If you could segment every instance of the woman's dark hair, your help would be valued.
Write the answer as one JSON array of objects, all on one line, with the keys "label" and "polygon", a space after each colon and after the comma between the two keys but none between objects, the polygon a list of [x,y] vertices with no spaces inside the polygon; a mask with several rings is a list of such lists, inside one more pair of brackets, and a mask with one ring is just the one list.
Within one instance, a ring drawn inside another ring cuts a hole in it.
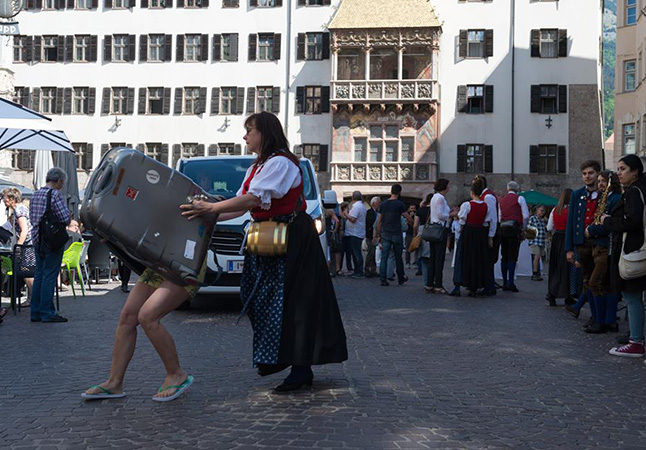
[{"label": "woman's dark hair", "polygon": [[599,175],[603,177],[606,182],[609,183],[611,192],[619,193],[623,192],[617,175],[613,171],[608,170],[602,171]]},{"label": "woman's dark hair", "polygon": [[483,178],[479,176],[476,176],[471,183],[471,192],[472,192],[477,196],[481,196],[481,195],[485,188],[485,183],[483,182]]},{"label": "woman's dark hair", "polygon": [[638,177],[641,178],[644,176],[644,167],[641,158],[633,154],[629,154],[624,156],[619,159],[619,162],[622,162],[632,170],[630,171],[638,171]]},{"label": "woman's dark hair", "polygon": [[261,135],[261,148],[256,163],[261,164],[267,161],[268,158],[276,152],[282,150],[288,158],[297,164],[299,164],[298,158],[289,150],[289,143],[284,133],[283,128],[278,118],[273,114],[266,112],[260,112],[249,116],[245,121],[244,126],[247,130],[251,127],[255,127]]},{"label": "woman's dark hair", "polygon": [[434,189],[436,193],[441,192],[447,189],[449,184],[449,179],[440,178],[434,182]]},{"label": "woman's dark hair", "polygon": [[434,194],[433,193],[429,193],[425,196],[424,200],[424,204],[428,206],[430,203]]},{"label": "woman's dark hair", "polygon": [[572,193],[572,189],[566,188],[561,194],[559,198],[557,206],[555,208],[557,214],[561,214],[563,209],[570,204]]}]

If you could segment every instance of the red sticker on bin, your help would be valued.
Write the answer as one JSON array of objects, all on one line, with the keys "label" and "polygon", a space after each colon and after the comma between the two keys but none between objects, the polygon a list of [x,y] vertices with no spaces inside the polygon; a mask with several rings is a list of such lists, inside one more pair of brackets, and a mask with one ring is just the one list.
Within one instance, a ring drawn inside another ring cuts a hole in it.
[{"label": "red sticker on bin", "polygon": [[131,187],[128,187],[124,195],[134,201],[137,198],[139,191]]}]

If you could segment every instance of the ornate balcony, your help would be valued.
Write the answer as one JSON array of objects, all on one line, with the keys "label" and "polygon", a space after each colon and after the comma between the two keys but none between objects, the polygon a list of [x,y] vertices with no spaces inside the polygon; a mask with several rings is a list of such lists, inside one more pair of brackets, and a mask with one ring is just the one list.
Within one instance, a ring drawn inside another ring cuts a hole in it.
[{"label": "ornate balcony", "polygon": [[366,183],[392,182],[409,183],[419,183],[435,181],[437,174],[437,164],[433,162],[340,162],[331,164],[331,182]]},{"label": "ornate balcony", "polygon": [[331,101],[338,104],[351,103],[390,103],[394,102],[401,103],[427,103],[439,100],[439,92],[438,83],[434,80],[418,79],[420,80],[377,80],[363,81],[359,80],[353,81],[331,81],[332,89]]}]

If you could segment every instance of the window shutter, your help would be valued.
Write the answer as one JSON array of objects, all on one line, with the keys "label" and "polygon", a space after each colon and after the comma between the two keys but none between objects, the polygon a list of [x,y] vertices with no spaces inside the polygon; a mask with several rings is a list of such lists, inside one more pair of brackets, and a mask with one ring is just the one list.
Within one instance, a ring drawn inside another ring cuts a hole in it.
[{"label": "window shutter", "polygon": [[213,46],[212,53],[213,53],[212,57],[213,61],[220,61],[221,57],[221,35],[219,34],[214,34],[213,39]]},{"label": "window shutter", "polygon": [[39,62],[41,61],[42,49],[42,37],[40,36],[35,36],[34,39],[34,52],[32,60],[35,62]]},{"label": "window shutter", "polygon": [[241,155],[242,153],[242,149],[241,144],[235,144],[234,147],[234,155]]},{"label": "window shutter", "polygon": [[492,85],[486,85],[484,86],[485,96],[485,111],[486,113],[490,113],[494,112],[494,86]]},{"label": "window shutter", "polygon": [[298,0],[298,5],[301,6],[306,6],[306,0]]},{"label": "window shutter", "polygon": [[147,61],[148,43],[148,37],[145,33],[140,36],[140,40],[139,61],[143,62]]},{"label": "window shutter", "polygon": [[257,7],[258,5],[258,4],[257,0],[250,0],[250,6],[253,7]]},{"label": "window shutter", "polygon": [[107,87],[103,87],[102,98],[102,102],[101,115],[109,115],[110,113],[111,93],[111,88]]},{"label": "window shutter", "polygon": [[531,30],[531,57],[540,57],[540,30],[534,29],[535,30]]},{"label": "window shutter", "polygon": [[493,43],[494,37],[494,30],[492,29],[489,29],[485,30],[485,56],[487,57],[491,57],[493,56],[493,52],[494,42]]},{"label": "window shutter", "polygon": [[66,37],[64,36],[59,36],[56,38],[57,56],[57,62],[64,62],[65,58],[65,41]]},{"label": "window shutter", "polygon": [[34,0],[27,0],[26,9],[27,10],[31,10],[35,9],[35,7]]},{"label": "window shutter", "polygon": [[531,145],[530,148],[530,173],[538,173],[539,155],[539,147],[536,145]]},{"label": "window shutter", "polygon": [[460,30],[459,37],[459,57],[462,58],[466,58],[467,56],[467,50],[468,42],[467,35],[468,31],[466,30]]},{"label": "window shutter", "polygon": [[91,3],[91,9],[98,9],[98,0],[92,0]]},{"label": "window shutter", "polygon": [[277,7],[281,7],[283,4],[282,0],[275,0],[275,6]]},{"label": "window shutter", "polygon": [[457,108],[458,112],[467,112],[468,108],[467,95],[467,86],[463,85],[459,85],[461,86],[458,86],[457,101]]},{"label": "window shutter", "polygon": [[81,169],[88,171],[92,170],[93,166],[93,145],[94,144],[88,143],[86,147],[85,157],[83,158],[82,165]]},{"label": "window shutter", "polygon": [[172,61],[172,35],[165,35],[164,52],[164,62],[168,62]]},{"label": "window shutter", "polygon": [[40,95],[41,91],[40,88],[33,88],[31,107],[34,111],[39,112],[40,110]]},{"label": "window shutter", "polygon": [[30,88],[26,87],[25,87],[21,89],[20,98],[20,104],[26,107],[30,107],[29,103],[30,97]]},{"label": "window shutter", "polygon": [[218,145],[216,144],[210,144],[208,148],[208,152],[207,156],[217,156],[218,152]]},{"label": "window shutter", "polygon": [[64,0],[56,0],[55,9],[58,10],[64,10],[66,5],[66,1]]},{"label": "window shutter", "polygon": [[173,6],[173,0],[162,0],[164,3],[164,8],[172,8]]},{"label": "window shutter", "polygon": [[184,88],[178,87],[176,89],[175,87],[174,109],[174,115],[181,115],[182,113],[182,107],[184,91]]},{"label": "window shutter", "polygon": [[[65,58],[64,58],[66,62],[73,62],[74,58],[74,36],[68,36],[64,37],[60,36],[59,41],[65,40],[65,46],[64,44],[65,52]],[[92,39],[91,37],[90,48],[90,61],[92,61]],[[96,40],[94,40],[94,46],[95,44],[94,51],[94,61],[96,61]],[[93,37],[96,38],[96,36]]]},{"label": "window shutter", "polygon": [[281,59],[281,35],[280,33],[276,33],[275,35],[274,33],[273,54],[273,61],[277,61]]},{"label": "window shutter", "polygon": [[25,43],[26,49],[25,61],[23,62],[32,62],[34,54],[33,43],[34,40],[32,36],[28,36]]},{"label": "window shutter", "polygon": [[231,34],[230,37],[230,53],[231,61],[238,61],[238,48],[239,42],[238,35],[237,33],[235,34]]},{"label": "window shutter", "polygon": [[128,56],[127,61],[132,62],[136,61],[136,35],[128,35]]},{"label": "window shutter", "polygon": [[305,101],[305,87],[301,86],[299,86],[298,88],[297,86],[296,99],[297,103],[296,108],[296,112],[299,113],[304,113]]},{"label": "window shutter", "polygon": [[148,8],[149,5],[148,0],[141,0],[141,8],[143,9]]},{"label": "window shutter", "polygon": [[161,162],[168,164],[169,162],[168,160],[169,148],[168,144],[162,144],[160,150],[160,154]]},{"label": "window shutter", "polygon": [[199,60],[202,61],[208,61],[209,59],[208,51],[209,47],[209,38],[208,34],[202,34],[200,40],[200,56]]},{"label": "window shutter", "polygon": [[249,87],[248,89],[247,87],[247,114],[251,114],[255,113],[256,91],[257,90],[253,87]]},{"label": "window shutter", "polygon": [[210,115],[215,115],[219,114],[220,91],[220,87],[213,87],[212,90],[212,96],[211,101],[212,99]]},{"label": "window shutter", "polygon": [[567,113],[567,102],[568,86],[566,85],[559,85],[558,88],[558,107],[559,113]]},{"label": "window shutter", "polygon": [[251,61],[255,61],[256,59],[256,52],[257,52],[256,48],[257,44],[257,35],[255,34],[250,34],[249,37],[248,56],[248,60]]},{"label": "window shutter", "polygon": [[558,33],[559,39],[559,57],[567,57],[568,49],[568,43],[567,30],[565,29],[559,29]]},{"label": "window shutter", "polygon": [[184,35],[177,35],[176,48],[176,62],[180,62],[184,61]]},{"label": "window shutter", "polygon": [[457,148],[457,171],[458,173],[462,173],[466,172],[467,168],[466,159],[466,145],[458,145]]},{"label": "window shutter", "polygon": [[208,8],[209,6],[209,0],[201,0],[201,2],[200,7],[203,8]]},{"label": "window shutter", "polygon": [[319,172],[327,172],[328,170],[328,145],[320,145],[319,148]]},{"label": "window shutter", "polygon": [[236,97],[235,114],[243,114],[244,112],[244,93],[245,89],[242,87],[238,87],[237,90]]},{"label": "window shutter", "polygon": [[103,157],[110,149],[110,148],[109,144],[101,144],[101,157]]},{"label": "window shutter", "polygon": [[197,156],[204,156],[205,154],[205,145],[203,144],[198,144],[197,147]]},{"label": "window shutter", "polygon": [[297,55],[296,59],[299,60],[305,60],[305,48],[306,34],[304,33],[298,33],[297,38]]},{"label": "window shutter", "polygon": [[531,85],[531,99],[530,112],[535,113],[540,113],[541,109],[541,85]]},{"label": "window shutter", "polygon": [[330,87],[328,86],[325,86],[321,87],[321,112],[324,113],[329,113],[330,111]]},{"label": "window shutter", "polygon": [[137,144],[136,149],[141,152],[144,153],[145,153],[145,146],[146,148],[145,144]]},{"label": "window shutter", "polygon": [[206,109],[207,92],[207,88],[205,87],[200,87],[199,94],[198,106],[198,110],[197,113],[200,114],[204,114]]},{"label": "window shutter", "polygon": [[484,170],[487,174],[493,172],[493,146],[491,145],[484,145]]},{"label": "window shutter", "polygon": [[171,88],[164,88],[163,93],[163,114],[167,116],[170,112],[171,94]]},{"label": "window shutter", "polygon": [[326,60],[330,58],[330,34],[326,32],[322,34],[322,59]]},{"label": "window shutter", "polygon": [[[90,62],[95,62],[97,61],[98,49],[98,36],[93,34],[90,38]],[[70,46],[68,43],[67,47],[69,48]],[[73,46],[73,42],[71,46],[72,48]]]},{"label": "window shutter", "polygon": [[64,88],[57,88],[56,90],[55,105],[55,112],[56,114],[60,114],[64,111],[63,110]]},{"label": "window shutter", "polygon": [[281,88],[279,87],[273,87],[272,98],[272,113],[277,114],[280,112],[280,107],[281,95],[280,97],[281,92]]},{"label": "window shutter", "polygon": [[127,91],[127,99],[126,114],[131,116],[134,112],[134,110],[135,88],[128,88]]},{"label": "window shutter", "polygon": [[302,151],[302,145],[297,145],[299,144],[293,146],[293,148],[292,153],[298,157],[302,157],[303,152]]},{"label": "window shutter", "polygon": [[557,167],[558,173],[563,174],[567,173],[567,157],[566,146],[560,145],[558,146],[557,155]]},{"label": "window shutter", "polygon": [[172,161],[169,161],[169,162],[172,168],[176,167],[177,163],[181,157],[181,145],[179,144],[175,144],[173,145],[172,154]]},{"label": "window shutter", "polygon": [[42,0],[36,0],[35,3],[35,5],[36,9],[41,10],[42,8]]},{"label": "window shutter", "polygon": [[177,0],[177,8],[184,8],[184,0]]},{"label": "window shutter", "polygon": [[72,88],[64,88],[63,109],[63,114],[71,114],[72,108]]},{"label": "window shutter", "polygon": [[75,9],[75,0],[67,0],[67,9]]},{"label": "window shutter", "polygon": [[146,113],[147,88],[143,87],[139,87],[138,111],[138,115],[145,115]]},{"label": "window shutter", "polygon": [[329,0],[323,0],[323,5],[327,5],[327,6],[331,5],[331,1]]},{"label": "window shutter", "polygon": [[88,104],[88,108],[87,115],[93,115],[95,114],[96,106],[96,88],[91,87],[93,88],[89,88]]},{"label": "window shutter", "polygon": [[105,35],[104,38],[104,61],[109,63],[112,59],[112,36],[110,35]]},{"label": "window shutter", "polygon": [[111,9],[113,4],[112,5],[112,0],[105,0],[105,8],[107,9]]}]

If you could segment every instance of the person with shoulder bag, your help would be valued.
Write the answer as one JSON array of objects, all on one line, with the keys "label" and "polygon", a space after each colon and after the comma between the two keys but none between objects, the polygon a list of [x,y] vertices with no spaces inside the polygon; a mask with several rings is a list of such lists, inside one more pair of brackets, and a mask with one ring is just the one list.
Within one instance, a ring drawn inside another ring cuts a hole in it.
[{"label": "person with shoulder bag", "polygon": [[[248,116],[245,122],[246,134],[244,138],[250,152],[257,154],[256,162],[249,168],[236,197],[217,203],[198,201],[180,206],[189,219],[204,215],[219,214],[219,220],[229,220],[250,211],[253,221],[250,230],[257,224],[265,225],[265,229],[283,229],[287,233],[283,245],[275,245],[274,252],[260,251],[260,247],[250,246],[251,231],[248,238],[241,282],[240,296],[253,328],[253,363],[261,377],[281,372],[291,366],[291,374],[273,391],[279,393],[293,391],[312,384],[314,376],[311,366],[332,363],[341,363],[347,359],[346,337],[333,286],[314,222],[305,209],[303,177],[297,157],[289,151],[289,145],[281,124],[276,116],[266,111]],[[264,241],[263,230],[258,226],[258,241]],[[268,236],[273,243],[273,232]]]},{"label": "person with shoulder bag", "polygon": [[646,289],[646,251],[644,220],[646,189],[646,179],[643,164],[637,155],[625,155],[617,163],[617,175],[624,191],[620,200],[610,214],[601,215],[601,222],[606,230],[612,233],[610,273],[613,292],[621,292],[627,304],[630,330],[630,338],[627,345],[612,348],[609,353],[613,355],[623,357],[641,358],[645,355],[644,344],[644,312],[643,293]]},{"label": "person with shoulder bag", "polygon": [[428,226],[424,230],[422,237],[424,239],[424,234],[428,231],[434,230],[439,235],[439,239],[435,236],[429,241],[430,247],[430,252],[428,269],[429,273],[429,280],[431,288],[430,292],[436,294],[448,294],[443,285],[443,271],[446,253],[446,249],[448,233],[449,220],[457,215],[457,211],[450,208],[445,197],[449,190],[449,180],[441,178],[435,182],[434,187],[435,194],[433,196],[430,203],[430,218]]},{"label": "person with shoulder bag", "polygon": [[60,193],[67,179],[67,174],[60,168],[55,167],[48,171],[46,177],[46,185],[35,192],[31,200],[29,214],[32,225],[32,242],[36,251],[36,266],[32,292],[31,307],[31,322],[56,323],[67,322],[67,319],[57,314],[53,301],[58,274],[61,266],[65,243],[68,238],[66,227],[70,220],[70,213],[66,206]]}]

